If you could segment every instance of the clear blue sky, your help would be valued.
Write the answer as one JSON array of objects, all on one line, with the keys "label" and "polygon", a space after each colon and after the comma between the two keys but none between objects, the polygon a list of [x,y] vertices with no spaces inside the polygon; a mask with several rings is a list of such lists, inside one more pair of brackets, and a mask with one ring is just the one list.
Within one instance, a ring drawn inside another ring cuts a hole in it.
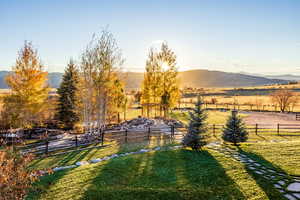
[{"label": "clear blue sky", "polygon": [[38,48],[39,54],[48,71],[62,71],[70,57],[77,59],[91,38],[93,33],[100,33],[101,28],[109,24],[109,29],[115,36],[126,60],[123,67],[125,70],[136,71],[143,71],[148,48],[158,41],[166,40],[176,53],[178,57],[178,64],[181,70],[201,68],[213,70],[219,70],[237,72],[242,71],[250,73],[289,73],[300,74],[300,0],[294,0],[209,0],[171,0],[167,1],[161,0],[80,0],[0,0],[0,70],[9,70],[14,63],[17,55],[17,51],[21,48],[25,40],[31,41]]}]

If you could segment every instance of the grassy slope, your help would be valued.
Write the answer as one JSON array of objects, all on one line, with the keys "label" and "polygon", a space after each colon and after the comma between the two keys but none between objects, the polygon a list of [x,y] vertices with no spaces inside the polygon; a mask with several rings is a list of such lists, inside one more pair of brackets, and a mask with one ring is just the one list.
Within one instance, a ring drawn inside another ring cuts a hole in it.
[{"label": "grassy slope", "polygon": [[[136,155],[115,159],[98,164],[80,167],[72,170],[65,170],[42,178],[40,182],[36,183],[35,192],[30,193],[29,199],[269,199],[281,199],[280,195],[271,187],[271,185],[245,169],[243,165],[216,153],[209,151],[199,154],[185,150],[172,151],[151,153]],[[242,145],[240,150],[246,153],[254,159],[271,167],[275,167],[290,174],[300,174],[299,165],[300,155],[296,149],[300,149],[300,141],[295,137],[267,136],[255,136],[251,135],[250,140],[256,140],[266,141],[271,139],[286,140],[291,140],[289,141],[273,143],[268,142],[248,143]],[[113,146],[102,149],[93,149],[70,153],[59,156],[38,159],[32,163],[31,167],[37,169],[73,164],[78,161],[87,160],[117,153],[132,151],[143,148],[169,144],[170,143],[162,140],[158,140],[144,143],[119,146]],[[220,124],[224,123],[229,113],[223,112],[209,112],[208,122],[212,123]],[[173,115],[182,120],[186,120],[186,114],[181,114],[177,113]]]},{"label": "grassy slope", "polygon": [[72,165],[80,161],[86,161],[97,158],[101,158],[107,156],[117,153],[123,153],[135,151],[139,150],[143,148],[150,148],[158,146],[164,146],[173,145],[172,141],[166,140],[159,139],[154,139],[149,142],[147,141],[139,143],[125,144],[117,145],[119,144],[111,144],[109,146],[102,148],[94,148],[85,150],[75,151],[55,156],[45,157],[41,157],[34,160],[29,167],[33,169],[44,169],[53,168],[59,166],[63,166]]},{"label": "grassy slope", "polygon": [[116,199],[177,199],[251,199],[281,199],[280,194],[258,177],[248,174],[243,165],[214,152],[206,151],[199,153],[186,150],[177,150],[175,151],[168,151],[154,152],[118,158],[89,166],[84,166],[71,170],[67,170],[43,177],[39,183],[36,182],[35,191],[30,194],[27,199]]},{"label": "grassy slope", "polygon": [[293,141],[286,141],[275,143],[270,143],[266,142],[262,143],[255,143],[251,144],[243,145],[243,151],[248,152],[250,156],[252,156],[255,158],[259,159],[263,162],[267,164],[272,162],[274,166],[290,174],[299,175],[300,175],[300,170],[299,166],[300,160],[300,142],[299,140],[295,140]]}]

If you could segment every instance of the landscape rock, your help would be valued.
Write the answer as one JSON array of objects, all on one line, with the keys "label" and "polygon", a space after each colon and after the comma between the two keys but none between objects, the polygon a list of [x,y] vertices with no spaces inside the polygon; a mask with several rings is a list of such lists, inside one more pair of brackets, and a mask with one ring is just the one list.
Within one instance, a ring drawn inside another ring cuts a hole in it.
[{"label": "landscape rock", "polygon": [[56,171],[54,172],[62,170],[69,169],[77,167],[76,165],[69,165],[71,166],[67,166],[57,167],[53,168],[53,171]]},{"label": "landscape rock", "polygon": [[158,147],[154,148],[155,151],[157,151],[161,150],[161,147]]},{"label": "landscape rock", "polygon": [[103,158],[101,159],[103,160],[109,160],[111,158],[107,156]]},{"label": "landscape rock", "polygon": [[140,152],[145,153],[145,152],[149,152],[151,150],[145,149],[141,149]]},{"label": "landscape rock", "polygon": [[98,159],[94,159],[89,162],[93,163],[97,163],[103,161],[101,158],[96,158]]}]

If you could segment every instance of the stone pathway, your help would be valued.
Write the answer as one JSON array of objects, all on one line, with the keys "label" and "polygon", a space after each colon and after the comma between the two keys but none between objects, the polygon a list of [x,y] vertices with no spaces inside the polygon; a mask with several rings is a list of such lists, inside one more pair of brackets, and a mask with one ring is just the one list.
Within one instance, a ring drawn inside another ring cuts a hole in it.
[{"label": "stone pathway", "polygon": [[222,154],[226,157],[231,158],[239,162],[244,164],[247,168],[247,169],[269,181],[284,197],[290,200],[300,200],[300,177],[294,176],[289,175],[284,172],[268,167],[265,166],[248,157],[248,156],[237,151],[223,146],[218,143],[212,143],[207,145],[208,148],[218,152]]}]

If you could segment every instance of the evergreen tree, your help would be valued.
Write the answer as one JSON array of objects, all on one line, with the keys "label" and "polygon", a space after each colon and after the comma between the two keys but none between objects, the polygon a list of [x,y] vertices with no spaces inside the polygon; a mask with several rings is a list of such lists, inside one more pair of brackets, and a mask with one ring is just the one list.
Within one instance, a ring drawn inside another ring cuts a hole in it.
[{"label": "evergreen tree", "polygon": [[73,61],[71,59],[70,61],[67,68],[64,73],[61,84],[57,91],[58,95],[59,95],[58,102],[56,117],[62,124],[64,128],[69,129],[75,128],[74,127],[75,123],[79,121],[79,115],[76,108],[77,108],[77,98],[76,94],[78,89],[77,90],[77,85],[79,81],[78,73],[75,65]]},{"label": "evergreen tree", "polygon": [[241,118],[237,115],[237,111],[234,110],[229,118],[228,119],[225,128],[224,128],[222,137],[224,141],[235,143],[233,144],[236,145],[241,142],[245,142],[248,138],[248,134],[245,128],[245,126]]},{"label": "evergreen tree", "polygon": [[182,142],[184,146],[190,147],[194,150],[198,150],[199,149],[206,144],[205,138],[205,134],[207,130],[206,122],[205,121],[207,117],[207,115],[203,108],[202,109],[203,102],[202,98],[199,96],[194,108],[191,113],[189,111],[190,119],[188,128],[188,132],[184,137],[183,142]]}]

